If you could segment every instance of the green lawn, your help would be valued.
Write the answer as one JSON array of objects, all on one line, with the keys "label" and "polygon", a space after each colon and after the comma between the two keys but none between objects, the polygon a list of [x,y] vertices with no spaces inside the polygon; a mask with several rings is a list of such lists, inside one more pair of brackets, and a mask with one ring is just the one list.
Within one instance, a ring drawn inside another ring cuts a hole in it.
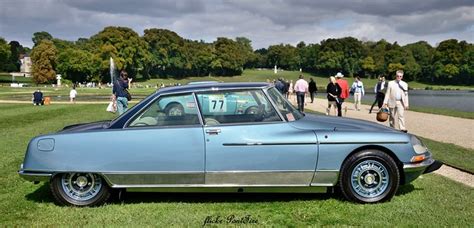
[{"label": "green lawn", "polygon": [[474,150],[466,148],[461,147],[453,144],[437,142],[426,138],[422,138],[422,140],[425,144],[430,150],[433,154],[434,158],[443,162],[451,166],[457,167],[468,171],[474,174]]},{"label": "green lawn", "polygon": [[[391,202],[373,205],[362,205],[346,202],[340,196],[331,194],[214,194],[132,193],[126,194],[123,202],[114,201],[107,205],[96,208],[82,208],[60,207],[54,204],[47,185],[43,183],[36,185],[22,180],[16,173],[22,161],[28,141],[35,136],[56,131],[69,124],[114,118],[115,115],[105,112],[105,105],[66,105],[36,106],[20,104],[0,104],[0,122],[1,136],[0,145],[2,157],[0,161],[0,215],[0,226],[112,226],[116,225],[127,226],[201,226],[208,215],[215,219],[217,216],[226,217],[234,215],[238,218],[248,216],[257,221],[257,225],[274,226],[344,225],[367,226],[472,226],[474,222],[474,191],[470,188],[434,174],[425,175],[409,185],[401,187]],[[449,151],[459,150],[459,148],[446,145]]]}]

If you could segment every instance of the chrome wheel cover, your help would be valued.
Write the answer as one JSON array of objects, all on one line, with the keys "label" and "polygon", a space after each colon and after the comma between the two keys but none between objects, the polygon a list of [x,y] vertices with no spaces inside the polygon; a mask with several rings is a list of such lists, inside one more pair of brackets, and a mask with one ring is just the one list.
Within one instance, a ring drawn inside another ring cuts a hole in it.
[{"label": "chrome wheel cover", "polygon": [[354,192],[358,195],[368,198],[372,198],[377,197],[381,195],[385,192],[388,187],[390,179],[388,171],[384,165],[377,161],[373,160],[365,160],[355,166],[352,172],[351,179],[351,186]]},{"label": "chrome wheel cover", "polygon": [[98,176],[94,174],[86,173],[67,173],[62,176],[61,181],[61,185],[64,192],[67,196],[75,200],[80,201],[86,201],[91,199],[95,197],[100,191],[102,187],[102,179]]}]

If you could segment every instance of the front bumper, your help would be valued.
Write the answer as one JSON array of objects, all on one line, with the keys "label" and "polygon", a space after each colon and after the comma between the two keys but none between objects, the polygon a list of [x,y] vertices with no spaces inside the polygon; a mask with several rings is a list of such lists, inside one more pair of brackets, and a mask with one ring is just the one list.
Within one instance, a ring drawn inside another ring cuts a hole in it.
[{"label": "front bumper", "polygon": [[437,170],[443,165],[441,162],[437,161],[430,157],[422,162],[416,163],[403,164],[403,169],[405,176],[404,183],[402,184],[406,184],[412,181],[421,175],[433,172]]}]

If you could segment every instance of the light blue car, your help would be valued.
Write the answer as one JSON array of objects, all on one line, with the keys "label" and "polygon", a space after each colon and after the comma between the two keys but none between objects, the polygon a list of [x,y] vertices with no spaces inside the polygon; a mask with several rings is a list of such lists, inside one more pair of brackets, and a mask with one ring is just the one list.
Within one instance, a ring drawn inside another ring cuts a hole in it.
[{"label": "light blue car", "polygon": [[[441,164],[433,159],[430,152],[417,137],[374,123],[346,118],[304,114],[295,109],[272,85],[265,83],[204,83],[162,89],[146,98],[115,120],[67,126],[61,132],[35,137],[30,141],[19,173],[24,179],[35,182],[49,181],[52,194],[59,205],[90,206],[104,204],[113,193],[122,191],[197,192],[285,192],[290,193],[323,192],[337,187],[350,202],[372,203],[391,200],[400,185],[407,184],[422,174],[431,172],[439,168]],[[171,111],[171,104],[178,104],[183,107]]]}]

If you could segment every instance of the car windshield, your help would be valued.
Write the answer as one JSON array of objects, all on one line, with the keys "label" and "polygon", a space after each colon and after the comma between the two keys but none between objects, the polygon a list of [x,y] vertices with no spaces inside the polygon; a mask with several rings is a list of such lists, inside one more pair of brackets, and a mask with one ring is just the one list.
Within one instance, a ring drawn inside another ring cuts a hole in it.
[{"label": "car windshield", "polygon": [[273,100],[277,107],[277,108],[281,113],[287,121],[294,121],[299,119],[303,117],[303,114],[298,110],[285,98],[282,95],[275,87],[273,87],[267,90],[268,94],[272,100]]}]

